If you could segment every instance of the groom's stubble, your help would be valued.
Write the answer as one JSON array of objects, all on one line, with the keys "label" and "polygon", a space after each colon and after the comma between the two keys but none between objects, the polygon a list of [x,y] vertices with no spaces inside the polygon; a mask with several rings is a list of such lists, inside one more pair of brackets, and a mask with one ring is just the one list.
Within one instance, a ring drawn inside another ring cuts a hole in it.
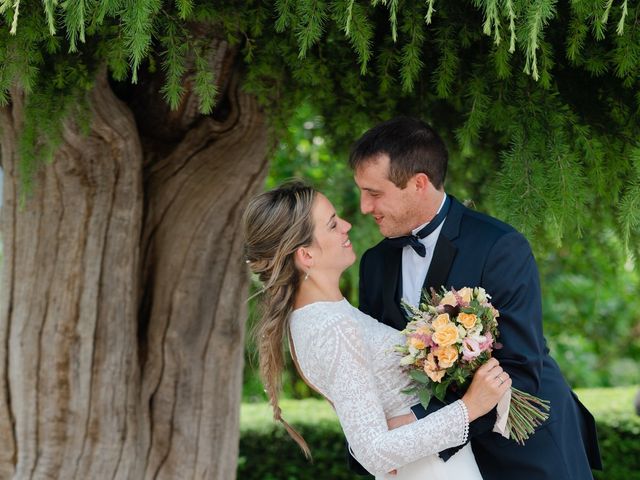
[{"label": "groom's stubble", "polygon": [[430,185],[432,191],[428,195],[415,189],[414,181],[410,180],[404,188],[400,188],[389,179],[389,156],[382,154],[362,164],[355,172],[354,179],[361,192],[361,210],[363,214],[372,216],[376,222],[382,235],[386,237],[396,237],[410,234],[414,229],[431,220],[437,211],[442,193],[438,195],[432,195],[437,191]]}]

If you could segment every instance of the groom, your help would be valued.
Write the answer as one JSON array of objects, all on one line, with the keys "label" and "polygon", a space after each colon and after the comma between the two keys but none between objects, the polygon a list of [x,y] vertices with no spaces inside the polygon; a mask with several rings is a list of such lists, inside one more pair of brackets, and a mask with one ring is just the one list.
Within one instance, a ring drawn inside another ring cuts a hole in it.
[{"label": "groom", "polygon": [[[495,356],[513,380],[513,387],[551,401],[550,418],[521,446],[492,432],[496,410],[470,424],[471,445],[484,480],[583,480],[592,479],[591,468],[602,469],[593,418],[567,385],[555,361],[551,358],[543,336],[540,288],[536,263],[526,239],[512,227],[493,218],[468,209],[443,190],[448,158],[445,145],[433,129],[423,122],[408,118],[396,118],[372,128],[357,141],[349,159],[361,194],[362,213],[372,215],[385,239],[364,254],[360,266],[360,310],[397,329],[403,329],[408,321],[399,305],[402,298],[417,306],[423,289],[483,287],[500,313],[499,322],[501,349],[495,351]],[[421,418],[444,405],[433,398],[426,412],[419,404],[412,409],[417,418]],[[439,453],[445,460],[455,453],[455,448]],[[351,458],[352,470],[367,473]]]}]

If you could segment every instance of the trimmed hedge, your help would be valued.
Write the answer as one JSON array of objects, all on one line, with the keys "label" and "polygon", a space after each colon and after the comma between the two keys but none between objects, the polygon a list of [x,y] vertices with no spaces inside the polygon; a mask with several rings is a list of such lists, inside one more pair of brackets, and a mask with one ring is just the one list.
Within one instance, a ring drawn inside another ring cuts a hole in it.
[{"label": "trimmed hedge", "polygon": [[[334,413],[329,405],[323,400],[308,399],[298,401],[286,400],[281,402],[283,415],[303,436],[311,448],[313,463],[308,462],[295,442],[291,440],[284,429],[273,424],[268,404],[243,404],[241,412],[241,437],[237,479],[244,480],[352,480],[365,478],[353,474],[346,468],[344,438]],[[596,480],[640,480],[640,419],[633,411],[633,400],[637,387],[578,390],[577,394],[597,419],[600,445],[604,466],[604,472],[595,472]]]},{"label": "trimmed hedge", "polygon": [[640,416],[636,415],[633,406],[635,395],[638,389],[636,386],[626,388],[607,388],[578,390],[578,394],[581,400],[593,414],[597,421],[598,435],[604,467],[603,472],[595,472],[595,480],[640,480]]}]

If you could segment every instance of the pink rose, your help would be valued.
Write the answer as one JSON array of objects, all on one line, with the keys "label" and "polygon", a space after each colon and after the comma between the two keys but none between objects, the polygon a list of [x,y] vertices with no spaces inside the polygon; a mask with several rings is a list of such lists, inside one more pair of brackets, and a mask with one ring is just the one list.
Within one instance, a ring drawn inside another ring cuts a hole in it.
[{"label": "pink rose", "polygon": [[463,357],[465,361],[469,362],[478,357],[482,351],[479,343],[475,340],[471,338],[465,338],[462,343],[462,349]]},{"label": "pink rose", "polygon": [[494,340],[490,332],[485,333],[486,340],[480,343],[479,346],[481,351],[483,352],[489,350],[491,350],[493,345]]}]

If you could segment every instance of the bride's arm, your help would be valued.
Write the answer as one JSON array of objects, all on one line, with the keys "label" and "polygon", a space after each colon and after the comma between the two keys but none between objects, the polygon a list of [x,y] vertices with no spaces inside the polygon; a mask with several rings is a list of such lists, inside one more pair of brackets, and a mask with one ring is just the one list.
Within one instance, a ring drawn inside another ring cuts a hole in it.
[{"label": "bride's arm", "polygon": [[420,420],[393,430],[389,430],[376,385],[369,356],[356,320],[346,316],[333,324],[320,341],[314,344],[318,357],[317,369],[322,369],[323,389],[333,404],[354,456],[370,473],[382,474],[439,451],[465,443],[468,432],[468,413],[463,402],[458,401]]},{"label": "bride's arm", "polygon": [[387,424],[389,431],[411,423],[415,422],[417,419],[413,412],[402,415],[395,416],[387,419]]}]

